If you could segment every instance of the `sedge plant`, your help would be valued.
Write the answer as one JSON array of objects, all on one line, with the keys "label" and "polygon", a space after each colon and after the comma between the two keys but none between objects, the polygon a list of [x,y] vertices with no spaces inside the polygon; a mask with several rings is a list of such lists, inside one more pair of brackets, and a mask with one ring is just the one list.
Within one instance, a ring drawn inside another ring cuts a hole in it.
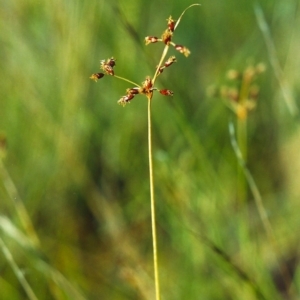
[{"label": "sedge plant", "polygon": [[[263,202],[262,196],[254,179],[247,165],[247,152],[248,148],[247,137],[247,124],[249,112],[256,108],[259,91],[259,86],[255,82],[257,76],[264,72],[266,68],[262,62],[255,66],[251,65],[241,72],[233,69],[228,72],[227,76],[230,81],[235,82],[235,85],[223,86],[218,91],[212,91],[225,100],[226,105],[234,112],[236,119],[236,126],[230,121],[229,126],[230,140],[238,162],[237,183],[237,203],[239,207],[247,202],[247,185],[251,193],[268,240],[272,248],[274,258],[281,277],[284,288],[288,291],[289,295],[293,295],[294,291],[294,287],[290,285],[291,280],[289,272],[285,264],[280,264],[279,259],[282,255],[272,226]],[[244,234],[241,230],[241,236]]]},{"label": "sedge plant", "polygon": [[176,62],[176,56],[171,56],[166,59],[170,47],[174,47],[179,52],[185,56],[188,57],[190,53],[189,49],[183,45],[174,43],[173,38],[174,33],[185,12],[191,7],[201,5],[199,4],[192,4],[185,9],[177,20],[175,20],[170,16],[167,20],[167,29],[162,34],[160,38],[155,36],[149,36],[145,37],[145,45],[161,42],[165,45],[164,46],[159,62],[155,69],[153,77],[147,76],[141,85],[134,82],[128,79],[115,74],[116,59],[112,57],[106,60],[100,60],[100,68],[102,72],[92,74],[90,78],[97,81],[107,75],[124,81],[134,86],[127,89],[125,95],[118,100],[118,104],[124,106],[129,103],[138,95],[143,95],[147,98],[148,132],[148,148],[149,170],[150,197],[151,211],[151,224],[152,232],[153,254],[154,275],[155,291],[155,296],[156,300],[160,300],[160,289],[157,242],[155,205],[154,184],[153,151],[152,148],[152,125],[151,121],[152,117],[151,105],[154,93],[157,92],[165,96],[173,96],[173,91],[169,89],[158,89],[155,85],[157,79],[164,70]]},{"label": "sedge plant", "polygon": [[[255,82],[256,78],[265,71],[266,66],[262,63],[255,65],[250,65],[241,71],[234,69],[228,70],[227,77],[232,83],[228,85],[224,85],[217,90],[212,91],[214,95],[223,99],[225,103],[233,112],[236,118],[237,136],[237,144],[244,161],[247,162],[248,143],[247,142],[248,137],[247,130],[248,117],[250,112],[256,108],[258,96],[259,96],[259,87]],[[243,172],[243,170],[238,163],[237,174],[237,203],[239,207],[247,202],[247,186]]]}]

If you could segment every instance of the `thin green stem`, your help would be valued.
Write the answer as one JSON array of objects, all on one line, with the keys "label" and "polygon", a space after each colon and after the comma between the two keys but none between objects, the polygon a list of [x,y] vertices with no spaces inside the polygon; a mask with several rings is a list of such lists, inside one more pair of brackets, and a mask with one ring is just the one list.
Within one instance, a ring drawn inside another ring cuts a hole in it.
[{"label": "thin green stem", "polygon": [[166,56],[169,49],[169,45],[166,45],[164,48],[163,52],[158,65],[156,69],[155,73],[152,80],[153,86],[158,76],[158,73],[161,66]]},{"label": "thin green stem", "polygon": [[39,239],[30,218],[22,200],[14,183],[4,165],[2,160],[0,158],[0,177],[3,181],[6,191],[15,208],[21,223],[23,227],[31,241],[34,246],[39,247],[40,243]]},{"label": "thin green stem", "polygon": [[[239,148],[240,149],[245,162],[247,162],[247,117],[241,119],[238,115],[237,118],[237,141]],[[243,204],[246,202],[247,198],[247,186],[243,171],[240,165],[238,164],[237,169],[238,167],[238,200],[239,204]]]},{"label": "thin green stem", "polygon": [[[279,61],[275,45],[267,22],[263,11],[261,6],[257,2],[254,6],[254,10],[257,22],[260,29],[263,35],[266,45],[270,62],[271,65],[274,71],[274,74],[278,82],[284,99],[286,103],[288,109],[293,116],[299,115],[299,109],[295,100],[293,96],[292,89],[288,82],[287,78],[284,75],[284,73]],[[296,31],[296,26],[295,29]]]},{"label": "thin green stem", "polygon": [[[150,188],[151,215],[152,236],[153,248],[153,254],[154,272],[155,290],[156,300],[160,300],[160,293],[159,274],[158,261],[157,246],[156,223],[155,205],[154,186],[153,164],[152,141],[152,137],[151,114],[151,105],[153,93],[147,95],[148,101],[148,144],[149,166]],[[164,61],[169,49],[169,44],[166,44],[163,51],[158,65],[156,69],[152,80],[153,87],[158,76],[160,68]],[[200,4],[193,4],[186,8],[181,15],[177,21],[175,27],[176,28],[187,9],[191,7]],[[131,81],[125,80],[129,82]]]},{"label": "thin green stem", "polygon": [[25,277],[23,273],[18,266],[15,261],[11,253],[7,247],[6,246],[4,242],[0,236],[0,247],[2,250],[4,256],[8,262],[19,281],[23,288],[26,294],[30,300],[38,300],[38,299],[28,282]]},{"label": "thin green stem", "polygon": [[114,75],[112,76],[114,77],[129,83],[135,86],[140,87],[140,85],[132,81],[120,76]]},{"label": "thin green stem", "polygon": [[[151,113],[151,105],[153,93],[147,97],[148,99],[148,144],[149,166],[150,188],[151,215],[152,238],[153,246],[153,254],[154,272],[155,290],[156,300],[160,300],[160,292],[159,275],[157,247],[156,223],[155,205],[154,186],[153,164],[152,141],[152,136]],[[169,45],[165,45],[164,49],[161,57],[152,80],[153,86],[157,78],[159,70],[166,56],[169,49]]]},{"label": "thin green stem", "polygon": [[[151,95],[147,96],[148,100],[148,145],[149,165],[150,187],[151,214],[152,231],[153,249],[154,276],[155,284],[155,290],[156,300],[160,300],[160,292],[159,277],[158,262],[157,247],[156,224],[155,204],[154,187],[153,163],[152,142],[152,137],[151,114],[151,105],[153,93]],[[155,71],[152,81],[153,87],[154,85],[159,73],[159,70],[164,61],[169,49],[168,43],[164,48],[158,65]],[[198,4],[193,4],[184,10],[176,23],[175,28],[177,27],[182,17],[186,10],[195,5],[200,5]]]},{"label": "thin green stem", "polygon": [[[158,73],[161,66],[166,56],[169,49],[169,45],[166,45],[164,49],[159,63],[157,67],[154,75],[152,81],[154,86],[154,84],[158,76]],[[175,32],[175,30],[179,24],[183,16],[188,9],[194,6],[200,6],[200,4],[196,3],[187,7],[182,13],[178,19],[175,25],[174,30]]]},{"label": "thin green stem", "polygon": [[[238,101],[239,109],[237,113],[237,142],[243,158],[247,164],[247,123],[248,113],[246,105],[247,99],[248,99],[251,85],[251,81],[253,78],[253,76],[250,76],[247,70],[244,73],[239,92],[239,97]],[[238,164],[238,201],[243,204],[247,201],[247,186],[245,178],[243,174],[243,171]]]},{"label": "thin green stem", "polygon": [[153,164],[152,141],[152,137],[151,114],[151,96],[149,96],[148,99],[148,144],[149,166],[150,188],[151,215],[152,238],[153,244],[153,254],[154,272],[155,290],[156,300],[160,300],[160,291],[159,278],[158,263],[157,246],[156,223],[155,204],[154,187]]},{"label": "thin green stem", "polygon": [[294,289],[292,285],[290,288],[291,277],[288,270],[286,265],[280,263],[278,259],[281,255],[275,235],[271,224],[269,220],[268,215],[264,206],[263,201],[261,194],[253,177],[251,173],[247,167],[240,148],[234,136],[234,126],[230,122],[229,127],[230,138],[232,146],[238,161],[244,173],[245,178],[253,195],[256,206],[261,220],[265,231],[268,238],[273,249],[275,259],[282,276],[283,281],[286,287],[290,294],[294,293]]},{"label": "thin green stem", "polygon": [[183,16],[188,9],[194,6],[199,6],[202,4],[196,3],[194,4],[192,4],[185,9],[180,16],[177,21],[174,29],[175,30],[179,24]]}]

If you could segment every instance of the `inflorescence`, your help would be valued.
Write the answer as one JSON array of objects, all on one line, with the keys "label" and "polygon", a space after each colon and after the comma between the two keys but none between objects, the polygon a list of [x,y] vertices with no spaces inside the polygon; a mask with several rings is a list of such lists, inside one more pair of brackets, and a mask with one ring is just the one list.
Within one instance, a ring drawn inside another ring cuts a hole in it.
[{"label": "inflorescence", "polygon": [[266,66],[262,63],[260,63],[255,66],[250,64],[244,71],[240,71],[233,69],[228,71],[227,75],[227,79],[231,81],[230,85],[227,84],[219,87],[218,88],[213,86],[208,89],[208,95],[213,97],[217,97],[225,100],[229,106],[236,114],[239,119],[246,119],[249,112],[256,108],[257,102],[259,95],[259,86],[255,82],[258,76],[266,70]]},{"label": "inflorescence", "polygon": [[183,54],[187,57],[190,53],[189,49],[182,45],[176,44],[172,42],[173,33],[175,29],[176,25],[176,21],[172,19],[171,15],[167,20],[168,22],[168,28],[165,30],[160,38],[153,36],[147,36],[145,39],[146,46],[147,45],[151,43],[161,42],[165,43],[164,44],[173,46],[176,50]]},{"label": "inflorescence", "polygon": [[[124,106],[128,103],[138,94],[142,94],[146,95],[151,100],[154,91],[158,91],[161,94],[167,96],[173,96],[173,91],[166,89],[158,89],[154,87],[153,80],[148,75],[140,87],[140,85],[130,88],[126,89],[126,94],[119,99],[118,104]],[[178,51],[183,54],[187,57],[190,53],[189,49],[182,45],[176,44],[172,42],[173,33],[176,27],[176,21],[170,16],[167,21],[168,28],[165,30],[160,38],[153,36],[149,36],[145,37],[145,44],[147,45],[153,43],[162,42],[167,46],[171,45]],[[123,78],[115,75],[114,68],[116,65],[116,60],[112,57],[108,59],[100,61],[100,69],[104,72],[95,73],[90,76],[91,79],[97,81],[102,78],[106,75],[114,76],[118,78],[127,81],[131,82]],[[176,57],[171,55],[165,62],[160,65],[156,67],[155,78],[161,74],[164,70],[169,67],[176,62]]]}]

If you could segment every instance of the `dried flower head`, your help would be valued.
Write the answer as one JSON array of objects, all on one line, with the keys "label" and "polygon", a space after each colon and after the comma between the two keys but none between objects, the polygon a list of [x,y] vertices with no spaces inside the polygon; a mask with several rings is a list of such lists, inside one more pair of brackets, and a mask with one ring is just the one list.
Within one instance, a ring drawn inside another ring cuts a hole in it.
[{"label": "dried flower head", "polygon": [[[173,34],[176,28],[176,23],[177,25],[178,21],[177,22],[170,16],[167,20],[167,28],[162,34],[161,39],[158,38],[154,36],[147,36],[145,39],[146,46],[147,45],[151,43],[154,43],[162,41],[164,44],[173,46],[178,51],[183,54],[187,57],[190,53],[189,49],[182,45],[178,45],[172,42]],[[158,74],[162,74],[162,70],[159,70]]]},{"label": "dried flower head", "polygon": [[172,93],[174,92],[168,89],[163,89],[158,91],[160,92],[160,93],[165,96],[173,96],[174,93]]},{"label": "dried flower head", "polygon": [[101,60],[100,63],[100,67],[105,73],[105,74],[109,75],[114,76],[114,72],[113,68],[115,65],[115,61],[116,61],[113,57],[109,59],[108,58],[105,62],[105,60]]},{"label": "dried flower head", "polygon": [[182,45],[175,45],[175,49],[186,56],[187,58],[190,54],[190,53],[189,49]]},{"label": "dried flower head", "polygon": [[104,77],[104,74],[102,73],[96,73],[92,74],[89,78],[91,79],[96,81],[94,82],[96,82],[103,77]]},{"label": "dried flower head", "polygon": [[164,70],[166,68],[172,65],[173,63],[177,61],[175,56],[172,56],[164,63],[165,64],[159,67],[158,74],[156,75],[160,75]]},{"label": "dried flower head", "polygon": [[171,41],[173,34],[173,32],[168,29],[166,29],[163,33],[161,37],[163,42],[167,45],[169,45]]},{"label": "dried flower head", "polygon": [[172,32],[174,32],[176,23],[176,21],[172,19],[172,16],[171,16],[167,19],[168,29]]},{"label": "dried flower head", "polygon": [[168,67],[172,64],[176,62],[177,62],[176,57],[175,56],[171,56],[164,64],[165,67]]},{"label": "dried flower head", "polygon": [[141,92],[141,88],[139,87],[135,87],[133,88],[129,88],[126,90],[127,94],[133,94],[134,95],[142,93]]},{"label": "dried flower head", "polygon": [[92,74],[89,78],[96,81],[94,82],[96,82],[100,79],[103,78],[105,74],[108,75],[114,76],[114,71],[113,69],[116,64],[116,60],[112,57],[106,60],[100,60],[100,69],[101,69],[105,72],[103,73],[101,72]]},{"label": "dried flower head", "polygon": [[119,104],[123,106],[124,106],[128,103],[134,98],[134,94],[128,94],[124,96],[123,96],[118,100],[118,104]]},{"label": "dried flower head", "polygon": [[112,67],[114,67],[116,65],[116,61],[113,57],[107,60],[107,64]]},{"label": "dried flower head", "polygon": [[155,43],[163,40],[161,39],[160,39],[154,36],[148,36],[146,37],[145,38],[145,44],[147,45],[151,43]]},{"label": "dried flower head", "polygon": [[145,80],[142,84],[142,88],[141,93],[146,95],[147,96],[151,96],[154,89],[153,88],[153,84],[152,80],[148,75]]}]

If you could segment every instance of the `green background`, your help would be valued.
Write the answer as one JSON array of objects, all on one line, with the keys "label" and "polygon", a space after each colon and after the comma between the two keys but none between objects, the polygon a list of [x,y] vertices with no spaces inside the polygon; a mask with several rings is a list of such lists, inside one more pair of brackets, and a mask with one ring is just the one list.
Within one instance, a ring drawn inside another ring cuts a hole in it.
[{"label": "green background", "polygon": [[[0,287],[1,299],[68,299],[153,299],[153,271],[147,142],[147,98],[138,95],[124,108],[116,103],[131,85],[107,75],[96,83],[88,78],[93,73],[99,72],[99,61],[113,56],[117,59],[115,73],[140,84],[147,75],[153,76],[163,48],[161,43],[145,46],[144,38],[149,35],[160,36],[166,27],[166,19],[171,15],[176,19],[190,3],[181,1],[141,1],[66,0],[40,1],[2,0],[0,4],[0,94],[1,170],[0,185]],[[299,52],[300,8],[297,0],[276,1],[203,0],[200,7],[193,7],[186,12],[174,34],[174,42],[185,45],[192,52],[188,58],[170,48],[170,55],[176,55],[177,61],[158,78],[157,87],[174,90],[173,98],[158,94],[153,96],[153,144],[160,280],[163,299],[286,299],[285,281],[290,287],[290,299],[295,299],[300,291],[298,260],[300,195],[299,176],[300,169],[299,84],[300,57]],[[236,116],[221,97],[210,97],[206,91],[212,86],[234,86],[235,82],[225,78],[230,69],[241,71],[262,62],[267,69],[254,82],[260,89],[256,107],[247,117],[247,165],[259,191],[272,231],[266,232],[256,206],[253,193],[244,186],[245,198],[242,202],[237,197],[238,181],[245,182],[234,151],[228,128],[229,124],[236,126]],[[19,273],[23,275],[34,295],[25,293]],[[265,27],[259,26],[258,16],[262,13]],[[26,228],[30,221],[35,231]],[[24,206],[29,217],[24,216]]]}]

